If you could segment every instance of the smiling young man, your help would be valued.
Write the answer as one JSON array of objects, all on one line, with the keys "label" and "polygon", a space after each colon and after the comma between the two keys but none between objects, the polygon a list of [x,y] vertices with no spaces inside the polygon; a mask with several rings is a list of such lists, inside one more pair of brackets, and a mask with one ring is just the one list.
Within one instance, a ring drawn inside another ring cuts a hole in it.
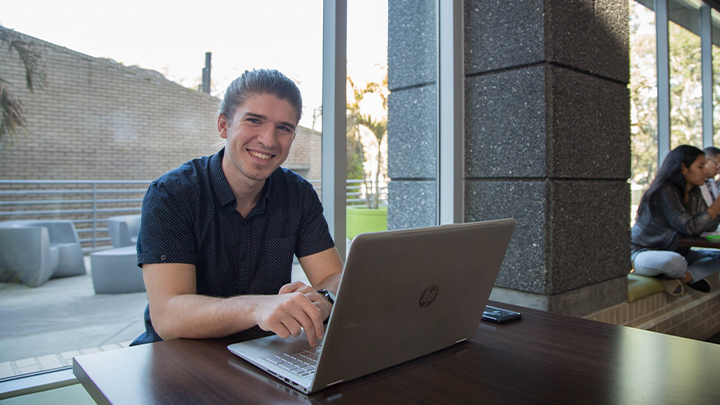
[{"label": "smiling young man", "polygon": [[[215,155],[192,160],[155,180],[151,185],[143,202],[142,223],[137,246],[139,264],[142,268],[149,302],[145,312],[146,332],[132,343],[138,344],[176,338],[210,338],[227,336],[256,326],[283,337],[298,336],[304,328],[310,345],[316,345],[324,333],[323,321],[329,316],[332,303],[326,298],[337,291],[342,264],[322,213],[322,206],[311,184],[295,173],[280,167],[288,156],[301,115],[302,101],[299,89],[291,80],[275,70],[248,71],[231,83],[220,106],[217,123],[219,135],[227,141],[225,147]],[[299,282],[290,283],[293,254],[297,257],[312,286]]]}]

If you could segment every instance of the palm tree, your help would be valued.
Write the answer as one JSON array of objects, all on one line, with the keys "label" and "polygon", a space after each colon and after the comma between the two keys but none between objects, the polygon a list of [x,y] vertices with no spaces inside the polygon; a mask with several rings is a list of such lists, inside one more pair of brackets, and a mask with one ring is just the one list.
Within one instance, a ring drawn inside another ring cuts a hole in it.
[{"label": "palm tree", "polygon": [[[45,74],[41,66],[41,54],[35,48],[34,43],[23,40],[18,34],[13,31],[0,26],[0,45],[7,46],[8,53],[17,52],[24,66],[25,72],[25,80],[27,88],[33,93],[36,87],[41,88],[45,86]],[[0,109],[2,113],[0,116],[0,145],[5,145],[11,143],[13,136],[17,135],[18,127],[22,127],[27,134],[26,122],[22,106],[22,102],[13,95],[9,89],[10,85],[6,80],[0,78]]]},{"label": "palm tree", "polygon": [[370,209],[378,209],[380,192],[379,183],[379,178],[382,166],[382,161],[381,144],[387,132],[387,116],[379,119],[374,119],[369,115],[360,113],[360,103],[366,94],[371,93],[376,93],[381,97],[383,110],[387,111],[387,93],[382,89],[387,89],[387,82],[388,78],[387,71],[381,84],[374,82],[368,82],[364,88],[358,88],[350,77],[346,78],[353,93],[353,102],[347,104],[347,123],[348,145],[353,146],[360,156],[364,156],[364,151],[362,145],[359,141],[360,126],[367,128],[375,137],[378,146],[376,160],[377,165],[374,177],[374,179],[370,179],[366,170],[362,170],[363,178],[366,189],[366,195],[367,207]]},{"label": "palm tree", "polygon": [[374,120],[368,115],[358,115],[358,125],[362,125],[371,131],[375,137],[378,145],[376,158],[377,166],[374,178],[369,184],[364,170],[363,177],[367,191],[366,194],[367,205],[369,209],[377,209],[378,205],[380,192],[379,183],[379,178],[382,165],[382,155],[380,145],[387,131],[387,119]]}]

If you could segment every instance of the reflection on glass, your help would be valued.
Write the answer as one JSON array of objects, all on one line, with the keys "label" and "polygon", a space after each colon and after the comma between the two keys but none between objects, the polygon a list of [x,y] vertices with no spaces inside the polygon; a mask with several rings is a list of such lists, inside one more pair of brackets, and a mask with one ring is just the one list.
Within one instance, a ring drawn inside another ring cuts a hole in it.
[{"label": "reflection on glass", "polygon": [[[699,26],[700,12],[698,8],[693,8],[684,2],[670,0],[668,3],[669,31],[670,69],[671,149],[683,144],[693,145],[702,148],[702,101],[701,40],[699,34]],[[672,21],[682,22],[682,26],[678,24]]]},{"label": "reflection on glass", "polygon": [[631,174],[632,205],[631,212],[633,220],[642,194],[647,188],[654,177],[657,167],[657,77],[656,54],[656,35],[655,12],[634,1],[630,1],[630,74],[632,151]]}]

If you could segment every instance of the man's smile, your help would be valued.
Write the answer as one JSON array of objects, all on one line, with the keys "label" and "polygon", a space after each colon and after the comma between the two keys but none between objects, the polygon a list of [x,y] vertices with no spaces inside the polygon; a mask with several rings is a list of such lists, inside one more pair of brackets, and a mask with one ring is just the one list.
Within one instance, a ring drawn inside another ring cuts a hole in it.
[{"label": "man's smile", "polygon": [[267,154],[252,150],[248,150],[249,153],[253,156],[260,159],[267,160],[271,159],[274,155]]}]

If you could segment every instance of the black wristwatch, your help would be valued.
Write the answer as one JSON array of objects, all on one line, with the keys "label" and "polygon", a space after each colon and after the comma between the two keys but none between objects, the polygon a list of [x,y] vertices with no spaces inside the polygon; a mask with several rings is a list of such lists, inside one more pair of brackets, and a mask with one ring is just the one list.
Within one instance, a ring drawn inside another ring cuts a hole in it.
[{"label": "black wristwatch", "polygon": [[334,304],[336,298],[335,294],[331,291],[324,289],[320,289],[322,290],[317,290],[317,291],[319,294],[324,296],[330,303],[330,304]]}]

